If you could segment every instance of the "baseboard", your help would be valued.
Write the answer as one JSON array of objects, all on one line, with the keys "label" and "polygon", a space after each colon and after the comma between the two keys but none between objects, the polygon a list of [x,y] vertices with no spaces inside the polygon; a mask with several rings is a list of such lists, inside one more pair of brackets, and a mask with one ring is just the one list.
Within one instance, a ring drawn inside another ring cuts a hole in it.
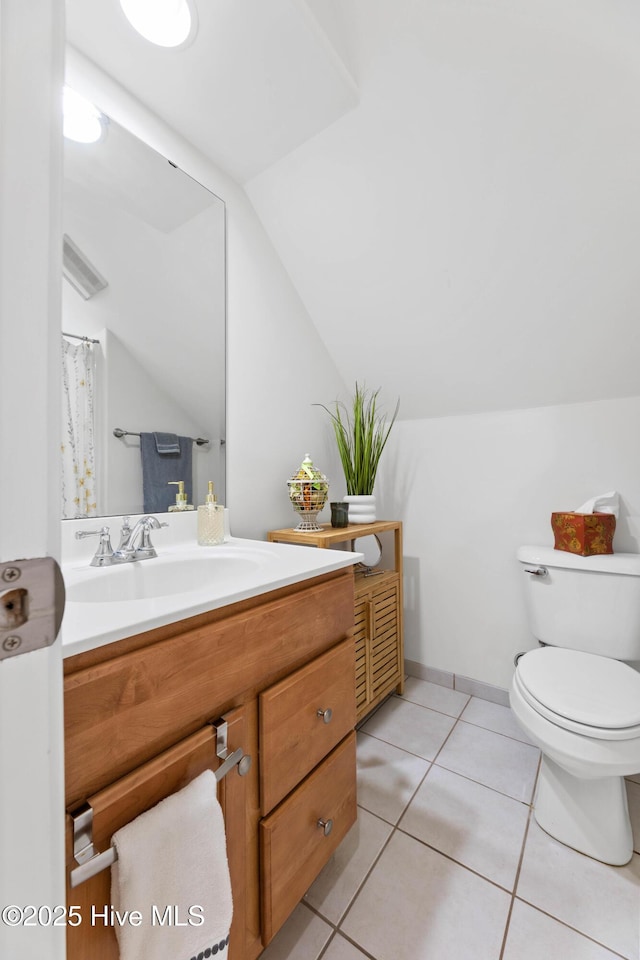
[{"label": "baseboard", "polygon": [[475,697],[493,702],[505,706],[509,706],[508,690],[483,682],[435,668],[431,668],[412,660],[405,659],[405,674],[441,685]]}]

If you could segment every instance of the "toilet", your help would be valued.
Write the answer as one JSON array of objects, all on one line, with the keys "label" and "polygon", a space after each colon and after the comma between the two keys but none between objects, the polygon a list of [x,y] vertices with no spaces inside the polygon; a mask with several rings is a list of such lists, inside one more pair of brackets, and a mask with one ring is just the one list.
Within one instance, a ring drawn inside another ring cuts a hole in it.
[{"label": "toilet", "polygon": [[563,843],[606,864],[623,865],[632,858],[633,844],[624,777],[640,771],[640,673],[629,662],[640,661],[640,555],[620,554],[583,557],[546,547],[524,546],[516,554],[523,572],[530,627],[540,646],[518,656],[509,694],[511,709],[527,735],[543,752],[534,805],[535,819],[546,832]]}]

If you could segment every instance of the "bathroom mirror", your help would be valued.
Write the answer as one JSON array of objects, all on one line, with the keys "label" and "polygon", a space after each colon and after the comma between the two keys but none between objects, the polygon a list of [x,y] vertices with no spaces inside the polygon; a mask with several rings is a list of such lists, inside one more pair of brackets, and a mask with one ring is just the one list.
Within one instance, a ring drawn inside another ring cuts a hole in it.
[{"label": "bathroom mirror", "polygon": [[[226,294],[225,289],[225,207],[222,201],[114,121],[106,121],[103,138],[91,145],[65,139],[63,217],[64,249],[62,317],[63,391],[62,453],[64,462],[62,486],[63,518],[143,513],[143,490],[140,433],[166,433],[208,441],[192,444],[193,504],[204,503],[208,480],[213,480],[219,502],[225,503]],[[171,503],[178,487],[169,487]]]}]

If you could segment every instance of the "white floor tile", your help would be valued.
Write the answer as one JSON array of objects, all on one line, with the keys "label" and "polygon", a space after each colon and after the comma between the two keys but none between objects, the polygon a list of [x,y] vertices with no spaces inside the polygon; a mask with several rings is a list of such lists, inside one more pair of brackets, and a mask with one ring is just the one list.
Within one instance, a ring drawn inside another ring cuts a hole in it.
[{"label": "white floor tile", "polygon": [[394,825],[399,819],[429,767],[430,763],[376,738],[360,732],[357,736],[357,796],[359,805]]},{"label": "white floor tile", "polygon": [[438,765],[488,786],[516,799],[527,803],[531,801],[538,766],[539,752],[537,748],[460,720],[437,758]]},{"label": "white floor tile", "polygon": [[392,826],[363,809],[359,809],[357,821],[335,852],[305,896],[305,901],[317,910],[324,918],[337,925],[345,912],[392,831]]},{"label": "white floor tile", "polygon": [[541,958],[569,960],[616,960],[616,955],[575,931],[526,904],[516,900],[512,912],[503,960],[541,960]]},{"label": "white floor tile", "polygon": [[433,760],[456,722],[453,718],[402,699],[397,697],[390,697],[362,728],[363,732],[376,737],[402,749],[428,760]]},{"label": "white floor tile", "polygon": [[472,697],[460,717],[465,721],[529,744],[532,742],[519,725],[510,708],[480,698]]},{"label": "white floor tile", "polygon": [[266,949],[260,956],[260,960],[317,960],[333,931],[329,925],[303,904],[299,904]]},{"label": "white floor tile", "polygon": [[581,854],[551,838],[532,819],[526,841],[523,862],[516,892],[517,896],[539,908],[630,960],[638,960],[640,857],[636,855],[626,867],[608,866]]},{"label": "white floor tile", "polygon": [[474,870],[511,891],[514,885],[529,813],[528,806],[434,764],[402,817],[399,828]]},{"label": "white floor tile", "polygon": [[438,957],[454,960],[498,960],[510,901],[507,893],[401,832],[395,832],[342,924],[344,932],[378,960],[433,960]]},{"label": "white floor tile", "polygon": [[[445,688],[410,677],[405,697],[391,696],[364,725],[358,736],[358,821],[261,958],[265,960],[499,960],[507,921],[509,925],[502,960],[640,960],[638,922],[640,915],[640,853],[625,867],[609,867],[582,855],[548,837],[531,818],[511,917],[509,909],[540,753],[519,731],[508,708]],[[627,779],[627,787],[636,851],[640,850],[640,774]]]},{"label": "white floor tile", "polygon": [[323,956],[322,960],[369,960],[364,954],[352,944],[339,934],[336,935],[329,945],[326,952]]},{"label": "white floor tile", "polygon": [[458,717],[470,699],[467,695],[441,685],[409,676],[406,681],[403,699],[429,708],[454,717]]}]

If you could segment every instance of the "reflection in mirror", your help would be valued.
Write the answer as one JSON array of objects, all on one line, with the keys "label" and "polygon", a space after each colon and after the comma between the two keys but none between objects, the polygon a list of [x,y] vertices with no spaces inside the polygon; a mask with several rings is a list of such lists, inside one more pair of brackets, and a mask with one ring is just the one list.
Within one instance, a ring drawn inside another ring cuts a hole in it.
[{"label": "reflection in mirror", "polygon": [[[93,145],[65,140],[64,173],[64,273],[62,315],[63,339],[62,518],[157,512],[174,504],[177,487],[167,485],[166,502],[148,501],[151,481],[184,481],[190,504],[204,503],[208,480],[213,480],[219,502],[225,503],[225,209],[222,201],[116,123],[108,121],[103,139]],[[144,482],[140,434],[166,434],[150,455],[146,437]],[[190,438],[191,466],[185,453],[183,438]],[[162,453],[162,441],[170,448]]]}]

